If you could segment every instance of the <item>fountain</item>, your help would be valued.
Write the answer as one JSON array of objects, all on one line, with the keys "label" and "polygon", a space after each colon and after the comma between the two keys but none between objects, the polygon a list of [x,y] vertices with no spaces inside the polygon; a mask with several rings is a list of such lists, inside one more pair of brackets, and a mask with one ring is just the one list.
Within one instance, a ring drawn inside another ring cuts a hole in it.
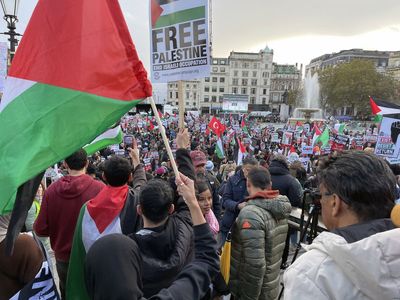
[{"label": "fountain", "polygon": [[317,73],[311,76],[309,71],[304,81],[304,92],[303,99],[304,107],[299,108],[295,108],[292,118],[289,118],[289,124],[293,125],[299,122],[303,123],[310,122],[324,122],[321,108],[319,108],[319,103],[320,91],[318,77]]}]

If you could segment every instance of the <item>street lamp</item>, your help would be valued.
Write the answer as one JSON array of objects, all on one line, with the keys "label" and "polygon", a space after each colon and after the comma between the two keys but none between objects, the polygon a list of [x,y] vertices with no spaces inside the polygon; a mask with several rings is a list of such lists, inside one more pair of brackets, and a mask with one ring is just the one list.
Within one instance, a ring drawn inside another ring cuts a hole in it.
[{"label": "street lamp", "polygon": [[16,33],[15,28],[16,30],[16,22],[18,22],[17,14],[20,0],[0,0],[4,15],[4,19],[7,23],[7,27],[10,31],[2,33],[8,35],[11,37],[7,40],[10,42],[10,60],[12,61],[13,58],[15,53],[16,46],[18,45],[18,41],[15,36],[20,36],[20,34]]}]

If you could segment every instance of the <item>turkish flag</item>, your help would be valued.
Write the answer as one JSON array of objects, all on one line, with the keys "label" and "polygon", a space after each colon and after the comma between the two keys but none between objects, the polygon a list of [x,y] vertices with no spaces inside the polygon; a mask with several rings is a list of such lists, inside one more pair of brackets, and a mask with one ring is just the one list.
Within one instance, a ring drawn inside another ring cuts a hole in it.
[{"label": "turkish flag", "polygon": [[208,125],[212,132],[219,136],[225,131],[226,127],[214,116],[211,120],[209,124],[210,125]]}]

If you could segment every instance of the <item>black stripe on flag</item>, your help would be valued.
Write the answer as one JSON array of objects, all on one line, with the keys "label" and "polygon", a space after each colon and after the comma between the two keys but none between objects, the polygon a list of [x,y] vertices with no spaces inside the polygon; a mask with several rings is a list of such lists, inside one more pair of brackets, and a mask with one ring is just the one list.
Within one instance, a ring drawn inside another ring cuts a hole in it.
[{"label": "black stripe on flag", "polygon": [[380,107],[390,108],[395,109],[400,109],[400,106],[396,104],[389,102],[378,99],[373,98],[374,102]]},{"label": "black stripe on flag", "polygon": [[158,0],[156,1],[160,4],[158,5],[164,5],[175,2],[180,1],[178,0]]}]

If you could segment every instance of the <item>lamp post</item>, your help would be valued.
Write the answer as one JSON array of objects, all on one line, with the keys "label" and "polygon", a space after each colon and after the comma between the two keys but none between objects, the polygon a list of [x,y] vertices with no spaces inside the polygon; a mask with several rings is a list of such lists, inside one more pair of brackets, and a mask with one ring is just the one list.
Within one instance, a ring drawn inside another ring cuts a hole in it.
[{"label": "lamp post", "polygon": [[7,23],[7,27],[9,30],[8,32],[4,32],[2,33],[11,37],[7,40],[10,42],[10,62],[11,62],[13,58],[15,53],[16,47],[18,45],[18,41],[15,36],[22,36],[15,31],[16,27],[16,22],[18,22],[18,20],[17,16],[19,4],[20,0],[0,0],[4,15],[4,19]]}]

